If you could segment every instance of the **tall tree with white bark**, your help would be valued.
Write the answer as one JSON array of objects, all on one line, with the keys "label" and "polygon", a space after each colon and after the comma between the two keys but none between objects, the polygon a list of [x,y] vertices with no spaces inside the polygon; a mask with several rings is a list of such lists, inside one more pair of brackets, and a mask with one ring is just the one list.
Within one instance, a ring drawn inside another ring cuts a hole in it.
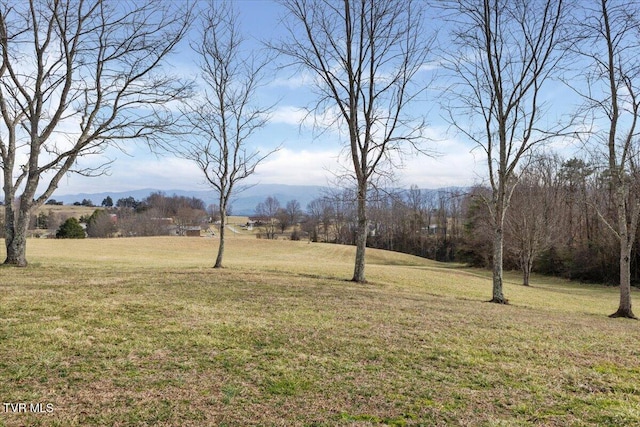
[{"label": "tall tree with white bark", "polygon": [[168,104],[189,95],[190,85],[164,72],[163,65],[167,57],[185,35],[191,18],[189,5],[178,8],[169,3],[152,1],[130,2],[112,2],[96,0],[32,0],[22,2],[0,1],[0,153],[5,203],[6,265],[26,266],[27,229],[30,217],[52,194],[65,174],[72,172],[88,175],[103,174],[105,165],[97,167],[80,167],[77,162],[81,157],[103,153],[109,145],[122,146],[126,141],[135,140],[153,143],[169,130],[174,121]]}]

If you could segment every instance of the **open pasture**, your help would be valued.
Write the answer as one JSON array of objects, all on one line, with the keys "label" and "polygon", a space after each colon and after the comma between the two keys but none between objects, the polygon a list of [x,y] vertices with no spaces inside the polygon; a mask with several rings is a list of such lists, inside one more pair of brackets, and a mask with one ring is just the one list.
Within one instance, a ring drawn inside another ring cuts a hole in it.
[{"label": "open pasture", "polygon": [[42,403],[42,413],[12,412],[11,407],[0,407],[0,425],[118,426],[291,425],[480,425],[609,426],[640,425],[640,323],[605,317],[617,308],[617,289],[576,284],[534,276],[531,288],[520,287],[518,274],[508,275],[505,292],[512,305],[500,306],[483,302],[490,297],[490,274],[396,253],[368,250],[367,286],[349,282],[355,248],[328,244],[265,240],[229,235],[225,270],[212,269],[218,239],[164,237],[131,239],[29,240],[27,269],[0,268],[0,399],[6,403]]}]

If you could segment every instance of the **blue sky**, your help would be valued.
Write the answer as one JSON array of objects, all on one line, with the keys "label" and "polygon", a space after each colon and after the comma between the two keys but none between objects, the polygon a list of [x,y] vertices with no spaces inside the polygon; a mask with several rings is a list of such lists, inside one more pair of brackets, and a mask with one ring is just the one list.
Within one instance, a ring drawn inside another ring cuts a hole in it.
[{"label": "blue sky", "polygon": [[[264,105],[278,101],[268,125],[251,140],[252,145],[263,153],[281,145],[281,150],[264,161],[247,183],[311,185],[331,185],[341,163],[347,167],[343,150],[345,139],[336,129],[320,134],[309,124],[300,124],[304,114],[300,108],[310,105],[314,99],[308,77],[291,69],[275,73],[273,80],[261,90],[259,102]],[[408,155],[403,160],[404,167],[396,170],[394,186],[407,187],[414,184],[424,188],[471,185],[483,181],[486,160],[481,151],[474,149],[474,145],[449,131],[448,125],[441,117],[437,108],[439,91],[427,90],[423,101],[414,108],[427,115],[430,139],[425,148],[438,154],[432,158],[422,155]],[[125,191],[145,188],[195,190],[208,189],[201,172],[192,162],[166,155],[162,156],[151,154],[145,146],[129,145],[124,153],[114,149],[106,151],[105,156],[114,161],[108,175],[92,178],[70,175],[61,182],[56,195],[110,191]],[[281,37],[281,28],[278,24],[283,9],[276,3],[265,0],[240,0],[233,2],[244,28],[248,46],[260,47],[258,40]],[[199,73],[186,41],[179,52],[171,57],[172,72],[187,77]],[[97,164],[104,159],[86,158],[80,164]]]}]

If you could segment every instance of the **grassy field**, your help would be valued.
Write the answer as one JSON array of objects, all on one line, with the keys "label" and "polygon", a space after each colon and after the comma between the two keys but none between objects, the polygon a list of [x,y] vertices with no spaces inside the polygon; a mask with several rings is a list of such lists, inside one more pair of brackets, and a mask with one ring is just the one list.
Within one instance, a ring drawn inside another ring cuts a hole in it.
[{"label": "grassy field", "polygon": [[[262,240],[229,235],[226,270],[211,269],[218,240],[203,238],[152,238],[96,240],[30,240],[28,248],[28,269],[0,268],[0,425],[15,426],[194,426],[221,425],[301,426],[366,425],[555,426],[640,426],[640,322],[605,317],[617,308],[617,289],[534,277],[531,289],[519,286],[519,275],[507,276],[505,292],[512,305],[500,306],[486,303],[491,291],[489,272],[436,263],[415,257],[375,250],[368,251],[368,284],[360,285],[345,281],[351,276],[354,251],[351,247],[300,242]],[[41,413],[13,412],[8,403],[42,404]]]},{"label": "grassy field", "polygon": [[[79,219],[81,216],[85,215],[89,216],[97,209],[103,209],[99,207],[75,206],[73,205],[44,205],[38,208],[38,213],[43,213],[48,214],[51,212],[67,217],[73,216]],[[0,214],[4,215],[4,206],[0,206]]]}]

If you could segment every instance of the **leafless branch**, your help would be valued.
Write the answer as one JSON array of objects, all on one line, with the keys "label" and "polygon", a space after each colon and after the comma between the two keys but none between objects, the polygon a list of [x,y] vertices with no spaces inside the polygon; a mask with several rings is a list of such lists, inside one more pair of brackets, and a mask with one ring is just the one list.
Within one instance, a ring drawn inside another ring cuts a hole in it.
[{"label": "leafless branch", "polygon": [[6,215],[14,215],[18,220],[7,222],[8,252],[14,252],[14,245],[23,246],[20,229],[28,220],[29,213],[48,199],[66,174],[72,172],[93,175],[100,174],[99,169],[76,168],[76,162],[80,157],[103,153],[105,147],[117,141],[140,140],[152,143],[169,133],[175,122],[169,103],[190,95],[191,84],[163,71],[163,62],[184,37],[192,19],[191,6],[149,1],[130,3],[116,3],[97,0],[86,1],[62,0],[51,2],[31,1],[18,3],[7,1],[0,2],[0,109],[2,115],[0,144],[5,202],[11,204],[20,190],[21,201],[18,214],[10,205]]},{"label": "leafless branch", "polygon": [[392,170],[383,166],[410,148],[424,148],[425,120],[410,117],[408,107],[427,89],[427,84],[417,84],[420,72],[430,53],[433,39],[425,29],[424,3],[416,1],[367,0],[357,1],[348,0],[338,3],[327,0],[281,0],[289,14],[284,23],[288,37],[271,46],[278,52],[291,60],[291,64],[309,72],[316,78],[314,86],[317,96],[313,111],[321,117],[332,111],[337,112],[328,122],[349,137],[344,151],[352,166],[351,172],[342,176],[354,176],[358,191],[358,237],[354,281],[364,282],[364,253],[368,231],[366,211],[367,192],[376,177],[384,177]]}]

